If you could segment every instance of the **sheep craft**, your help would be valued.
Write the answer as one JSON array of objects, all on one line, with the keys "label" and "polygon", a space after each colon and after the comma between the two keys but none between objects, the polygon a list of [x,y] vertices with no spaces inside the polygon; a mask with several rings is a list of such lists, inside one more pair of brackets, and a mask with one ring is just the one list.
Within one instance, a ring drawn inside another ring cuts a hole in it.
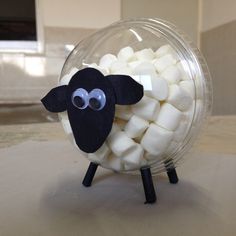
[{"label": "sheep craft", "polygon": [[[143,86],[135,81],[132,77],[125,75],[110,75],[104,76],[99,70],[92,68],[86,68],[76,72],[72,77],[68,85],[63,85],[53,88],[41,101],[48,111],[57,113],[67,111],[70,123],[76,144],[83,152],[90,153],[96,152],[104,143],[112,128],[115,112],[115,104],[122,105],[129,105],[137,103],[142,99],[144,93],[143,90]],[[156,201],[156,197],[149,168],[141,168],[141,172],[146,196],[147,203],[152,203]],[[86,186],[90,186],[93,177],[96,171],[98,164],[91,162],[84,180],[83,183]],[[177,183],[178,179],[175,170],[173,169],[168,171],[168,174],[172,183]]]},{"label": "sheep craft", "polygon": [[79,43],[69,55],[63,67],[58,86],[50,90],[41,101],[48,111],[58,113],[65,131],[73,143],[90,162],[88,169],[82,183],[86,187],[91,186],[94,177],[98,166],[110,169],[116,172],[123,172],[128,173],[136,171],[140,171],[142,179],[146,201],[145,203],[156,203],[156,195],[151,174],[166,172],[170,183],[175,185],[178,181],[176,170],[179,161],[190,148],[195,140],[211,108],[212,98],[210,75],[204,60],[197,49],[187,43],[182,33],[178,33],[177,29],[158,19],[142,19],[121,21],[97,32]]}]

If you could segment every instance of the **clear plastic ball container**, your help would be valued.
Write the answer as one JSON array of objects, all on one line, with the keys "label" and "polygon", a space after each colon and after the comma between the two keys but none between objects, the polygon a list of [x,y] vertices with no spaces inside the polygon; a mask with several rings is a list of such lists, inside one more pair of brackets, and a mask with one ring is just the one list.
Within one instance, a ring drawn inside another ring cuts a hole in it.
[{"label": "clear plastic ball container", "polygon": [[[210,76],[206,62],[197,48],[182,31],[175,26],[159,19],[142,18],[138,19],[120,21],[98,31],[80,42],[69,55],[64,64],[59,81],[59,85],[68,84],[73,74],[86,67],[92,67],[101,71],[104,75],[113,74],[127,74],[144,86],[144,97],[136,104],[128,106],[116,106],[116,111],[112,129],[104,144],[99,150],[91,154],[81,153],[87,158],[103,167],[119,172],[131,172],[144,167],[151,167],[153,174],[165,171],[168,166],[177,166],[184,155],[191,147],[211,111],[212,99],[212,89]],[[66,112],[58,114],[65,131],[76,146]]]}]

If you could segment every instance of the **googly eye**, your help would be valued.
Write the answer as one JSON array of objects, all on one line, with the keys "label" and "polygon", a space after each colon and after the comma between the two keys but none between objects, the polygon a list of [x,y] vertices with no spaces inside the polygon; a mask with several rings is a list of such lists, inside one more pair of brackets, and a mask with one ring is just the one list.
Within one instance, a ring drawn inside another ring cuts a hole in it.
[{"label": "googly eye", "polygon": [[85,89],[81,88],[80,88],[76,90],[75,90],[72,95],[72,104],[76,107],[80,109],[85,109],[88,105],[88,93]]},{"label": "googly eye", "polygon": [[104,105],[105,107],[106,101],[106,97],[104,92],[100,89],[96,89],[98,88],[94,89],[89,93],[89,107],[94,110],[98,111],[102,109],[103,109]]}]

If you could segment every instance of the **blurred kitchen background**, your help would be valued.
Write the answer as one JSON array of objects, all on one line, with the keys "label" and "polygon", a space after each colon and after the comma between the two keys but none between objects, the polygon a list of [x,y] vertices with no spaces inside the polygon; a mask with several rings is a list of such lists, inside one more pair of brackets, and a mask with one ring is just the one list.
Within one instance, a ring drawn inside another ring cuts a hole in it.
[{"label": "blurred kitchen background", "polygon": [[46,112],[39,103],[40,99],[51,87],[55,86],[66,56],[80,40],[97,30],[121,19],[136,17],[155,17],[167,20],[175,24],[186,32],[199,47],[204,55],[209,66],[213,81],[214,96],[213,115],[229,115],[236,114],[236,13],[236,0],[157,0],[20,0],[0,0],[0,124],[31,123],[54,121],[58,118]]}]

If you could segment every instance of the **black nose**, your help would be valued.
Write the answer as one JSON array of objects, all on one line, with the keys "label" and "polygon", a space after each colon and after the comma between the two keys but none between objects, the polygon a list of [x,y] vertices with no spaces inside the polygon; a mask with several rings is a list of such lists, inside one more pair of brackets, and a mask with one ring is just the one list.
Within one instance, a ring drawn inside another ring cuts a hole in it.
[{"label": "black nose", "polygon": [[94,125],[90,125],[90,127],[84,125],[82,129],[81,126],[78,130],[74,131],[73,130],[75,140],[78,147],[84,152],[89,153],[93,153],[97,151],[103,144],[106,141],[107,137],[109,134],[112,127],[112,123],[108,125],[110,126],[106,125],[106,130],[102,129],[100,129],[101,127],[99,124],[95,129]]},{"label": "black nose", "polygon": [[89,153],[93,153],[97,151],[103,144],[106,140],[111,130],[113,123],[115,111],[115,103],[110,103],[111,98],[107,104],[100,110],[96,110],[89,107],[91,106],[87,106],[87,108],[81,110],[73,106],[68,111],[68,115],[71,126],[76,143],[79,148],[84,152]]}]

